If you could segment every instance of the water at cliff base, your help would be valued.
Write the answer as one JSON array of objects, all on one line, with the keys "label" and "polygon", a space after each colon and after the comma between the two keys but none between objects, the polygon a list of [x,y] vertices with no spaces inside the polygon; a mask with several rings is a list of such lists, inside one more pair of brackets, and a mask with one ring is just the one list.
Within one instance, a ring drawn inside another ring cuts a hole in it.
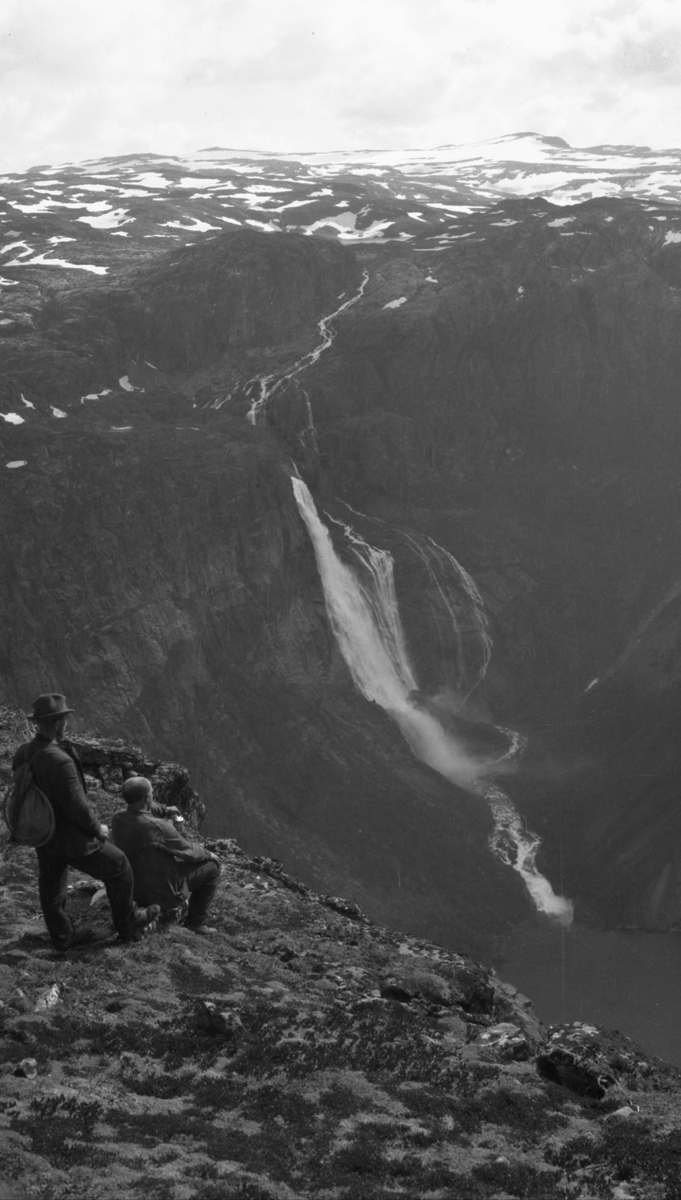
[{"label": "water at cliff base", "polygon": [[502,949],[494,964],[501,976],[531,998],[537,1014],[546,1024],[579,1021],[599,1024],[607,1029],[616,1029],[640,1044],[646,1050],[681,1068],[681,1023],[679,1019],[679,998],[681,994],[681,934],[647,931],[613,931],[588,928],[576,924],[565,932],[534,916],[503,939]]}]

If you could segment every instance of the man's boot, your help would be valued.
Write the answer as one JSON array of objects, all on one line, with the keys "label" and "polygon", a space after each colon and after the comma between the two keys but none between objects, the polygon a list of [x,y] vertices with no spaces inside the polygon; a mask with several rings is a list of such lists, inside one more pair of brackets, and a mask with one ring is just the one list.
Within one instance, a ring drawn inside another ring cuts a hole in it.
[{"label": "man's boot", "polygon": [[125,942],[137,940],[155,921],[160,914],[161,910],[160,905],[152,905],[145,908],[140,908],[135,906],[134,916],[124,932],[119,933],[120,940]]}]

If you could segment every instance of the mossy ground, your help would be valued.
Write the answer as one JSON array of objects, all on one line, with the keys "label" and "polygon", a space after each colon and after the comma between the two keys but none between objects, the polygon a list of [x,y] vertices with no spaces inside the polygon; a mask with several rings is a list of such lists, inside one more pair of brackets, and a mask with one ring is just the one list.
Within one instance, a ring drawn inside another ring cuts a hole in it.
[{"label": "mossy ground", "polygon": [[[681,1092],[676,1074],[654,1068],[646,1092],[628,1091],[622,1083],[600,1104],[539,1076],[531,1049],[520,1061],[480,1039],[498,1021],[519,1021],[536,1049],[538,1027],[488,970],[438,947],[375,927],[334,900],[313,895],[263,861],[250,860],[232,844],[223,843],[223,878],[212,916],[219,932],[204,939],[170,925],[127,947],[115,940],[106,903],[90,908],[89,882],[73,873],[70,910],[90,921],[98,938],[91,946],[59,956],[45,939],[38,907],[33,852],[3,846],[0,910],[8,931],[0,947],[0,1064],[4,1094],[0,1104],[0,1197],[36,1200],[405,1200],[681,1200]],[[92,795],[104,817],[118,802],[111,780]],[[26,1059],[36,1060],[36,1075],[14,1074]],[[614,1115],[626,1102],[641,1108],[627,1116]],[[55,984],[57,1003],[43,1007]]]}]

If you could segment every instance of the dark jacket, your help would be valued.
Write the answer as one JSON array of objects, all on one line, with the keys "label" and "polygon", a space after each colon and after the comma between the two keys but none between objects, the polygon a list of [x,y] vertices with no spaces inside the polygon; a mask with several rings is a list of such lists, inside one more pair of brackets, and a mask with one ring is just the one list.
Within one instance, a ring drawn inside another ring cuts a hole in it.
[{"label": "dark jacket", "polygon": [[82,768],[76,752],[68,743],[51,742],[38,733],[31,741],[20,746],[13,758],[12,769],[31,759],[31,770],[37,785],[51,801],[55,817],[55,834],[42,849],[40,853],[67,858],[79,858],[94,852],[105,838],[101,825],[88,802]]},{"label": "dark jacket", "polygon": [[210,859],[210,854],[202,845],[188,842],[175,828],[172,822],[155,814],[165,812],[164,807],[153,803],[152,810],[140,811],[132,808],[116,813],[112,822],[112,839],[116,846],[124,852],[132,867],[134,878],[134,900],[140,907],[158,903],[164,910],[177,907],[183,899],[185,877],[192,868]]}]

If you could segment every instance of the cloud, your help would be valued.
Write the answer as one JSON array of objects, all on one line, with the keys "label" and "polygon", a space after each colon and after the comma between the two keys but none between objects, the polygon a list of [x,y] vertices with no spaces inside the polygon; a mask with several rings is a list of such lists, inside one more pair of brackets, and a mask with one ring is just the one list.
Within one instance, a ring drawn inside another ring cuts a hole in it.
[{"label": "cloud", "polygon": [[672,38],[668,32],[655,34],[645,39],[634,41],[628,38],[624,40],[613,58],[613,67],[616,72],[629,79],[651,77],[661,84],[673,84],[681,81],[681,30],[677,30]]},{"label": "cloud", "polygon": [[663,146],[678,140],[676,114],[681,103],[681,21],[676,0],[456,0],[346,0],[343,5],[325,6],[310,0],[116,0],[116,4],[93,6],[90,0],[5,0],[0,16],[0,114],[4,135],[4,169],[146,149],[179,154],[210,144],[283,151],[473,141],[527,128],[562,136],[575,145],[622,140]]}]

